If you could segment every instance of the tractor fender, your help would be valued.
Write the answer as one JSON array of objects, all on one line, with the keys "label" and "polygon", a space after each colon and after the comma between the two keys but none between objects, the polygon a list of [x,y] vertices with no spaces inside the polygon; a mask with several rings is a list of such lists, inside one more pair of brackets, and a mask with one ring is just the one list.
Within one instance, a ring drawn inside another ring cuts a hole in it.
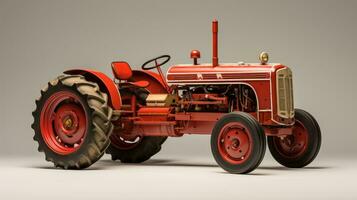
[{"label": "tractor fender", "polygon": [[148,87],[145,88],[150,91],[150,93],[156,94],[165,93],[169,93],[167,90],[163,81],[159,74],[151,71],[137,70],[133,70],[133,74],[131,78],[134,81],[140,81],[144,80],[149,82],[150,83]]},{"label": "tractor fender", "polygon": [[65,74],[74,75],[78,74],[84,76],[88,81],[92,81],[98,84],[99,87],[101,91],[106,93],[109,97],[109,104],[114,110],[118,110],[121,108],[122,104],[121,97],[117,87],[113,81],[113,80],[103,73],[95,70],[87,69],[73,69],[62,72]]}]

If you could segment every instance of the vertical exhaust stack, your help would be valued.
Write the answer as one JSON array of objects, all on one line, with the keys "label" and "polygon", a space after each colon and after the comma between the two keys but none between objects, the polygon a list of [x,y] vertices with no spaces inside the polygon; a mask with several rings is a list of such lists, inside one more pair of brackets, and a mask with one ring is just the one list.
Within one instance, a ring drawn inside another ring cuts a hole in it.
[{"label": "vertical exhaust stack", "polygon": [[212,46],[213,50],[212,62],[212,66],[214,67],[218,66],[218,22],[216,19],[212,21],[212,28],[213,38],[212,42],[213,42]]}]

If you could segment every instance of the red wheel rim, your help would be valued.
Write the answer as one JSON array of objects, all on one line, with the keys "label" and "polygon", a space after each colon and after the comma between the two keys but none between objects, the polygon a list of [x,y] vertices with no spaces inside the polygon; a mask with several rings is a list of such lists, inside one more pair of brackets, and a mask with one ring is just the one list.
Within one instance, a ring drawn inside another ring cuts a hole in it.
[{"label": "red wheel rim", "polygon": [[274,140],[275,141],[274,143],[278,152],[283,156],[289,158],[295,158],[300,156],[306,151],[308,142],[308,132],[304,125],[299,121],[297,119],[293,128],[293,133],[283,138],[276,137]]},{"label": "red wheel rim", "polygon": [[251,135],[248,130],[245,126],[238,122],[232,122],[225,125],[221,130],[218,136],[218,150],[222,158],[226,161],[232,164],[240,164],[246,161],[250,157],[252,150],[253,145],[252,143],[252,139]]},{"label": "red wheel rim", "polygon": [[80,97],[69,91],[61,91],[53,94],[47,99],[42,109],[40,119],[40,127],[42,136],[45,142],[50,149],[57,153],[62,155],[66,155],[74,152],[79,149],[83,142],[86,135],[87,129],[87,114],[84,108],[84,105],[81,100]]}]

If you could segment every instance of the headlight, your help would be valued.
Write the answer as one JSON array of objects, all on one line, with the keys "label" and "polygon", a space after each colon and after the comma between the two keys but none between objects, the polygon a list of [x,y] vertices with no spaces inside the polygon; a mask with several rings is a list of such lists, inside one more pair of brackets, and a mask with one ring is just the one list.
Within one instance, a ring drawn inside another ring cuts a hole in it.
[{"label": "headlight", "polygon": [[259,55],[259,59],[262,65],[268,64],[266,63],[269,61],[269,57],[268,53],[264,52],[263,52]]}]

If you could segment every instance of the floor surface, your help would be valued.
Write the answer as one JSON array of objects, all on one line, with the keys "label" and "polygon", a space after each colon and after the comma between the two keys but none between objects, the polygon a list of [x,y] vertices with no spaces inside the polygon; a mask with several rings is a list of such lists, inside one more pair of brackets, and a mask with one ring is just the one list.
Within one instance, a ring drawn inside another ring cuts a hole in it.
[{"label": "floor surface", "polygon": [[51,163],[46,162],[38,156],[33,158],[2,158],[0,162],[0,199],[6,200],[11,199],[46,199],[50,200],[65,199],[98,199],[121,199],[125,200],[134,199],[181,199],[212,199],[216,200],[231,199],[300,199],[324,199],[357,199],[357,161],[341,160],[318,160],[304,169],[289,169],[281,166],[271,159],[265,159],[259,168],[247,175],[236,175],[225,173],[211,158],[181,158],[177,157],[168,159],[159,156],[141,164],[124,164],[112,161],[106,156],[86,170],[64,170],[52,168]]}]

